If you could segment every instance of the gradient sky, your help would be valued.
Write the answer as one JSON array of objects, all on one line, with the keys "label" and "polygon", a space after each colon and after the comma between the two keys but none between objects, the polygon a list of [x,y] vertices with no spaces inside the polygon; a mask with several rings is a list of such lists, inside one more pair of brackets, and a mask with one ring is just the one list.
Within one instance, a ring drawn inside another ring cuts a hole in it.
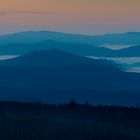
[{"label": "gradient sky", "polygon": [[140,31],[140,0],[2,0],[0,3],[0,34],[4,34],[12,32],[22,31],[29,30],[52,30],[57,31],[74,33],[89,34],[99,34],[119,32]]}]

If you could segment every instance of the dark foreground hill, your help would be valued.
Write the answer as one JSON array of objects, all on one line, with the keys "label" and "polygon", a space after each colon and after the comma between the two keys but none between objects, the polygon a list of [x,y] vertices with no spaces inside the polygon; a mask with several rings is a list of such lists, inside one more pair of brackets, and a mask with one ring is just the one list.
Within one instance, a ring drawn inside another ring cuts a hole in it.
[{"label": "dark foreground hill", "polygon": [[80,105],[73,102],[69,104],[59,105],[47,105],[27,103],[7,102],[0,102],[0,138],[3,140],[62,140],[140,140],[140,109],[132,108],[117,107],[97,106],[91,106],[87,104],[83,105]]},{"label": "dark foreground hill", "polygon": [[32,100],[53,103],[62,103],[67,102],[73,98],[79,102],[83,102],[86,100],[93,104],[105,104],[124,105],[128,105],[139,106],[140,92],[140,75],[135,73],[130,73],[124,72],[118,68],[110,62],[102,60],[95,60],[75,55],[62,51],[54,49],[56,50],[42,51],[36,51],[13,59],[0,62],[0,98],[3,100]]}]

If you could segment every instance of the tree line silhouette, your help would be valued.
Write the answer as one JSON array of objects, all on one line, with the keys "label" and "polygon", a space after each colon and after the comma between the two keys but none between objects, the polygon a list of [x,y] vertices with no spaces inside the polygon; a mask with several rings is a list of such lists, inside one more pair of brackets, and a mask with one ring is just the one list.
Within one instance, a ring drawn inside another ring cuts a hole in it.
[{"label": "tree line silhouette", "polygon": [[93,106],[88,104],[88,101],[83,105],[77,104],[73,99],[70,103],[61,105],[53,105],[37,103],[30,103],[8,102],[0,102],[0,139],[5,140],[140,140],[140,109],[138,108],[121,107],[109,106]]}]

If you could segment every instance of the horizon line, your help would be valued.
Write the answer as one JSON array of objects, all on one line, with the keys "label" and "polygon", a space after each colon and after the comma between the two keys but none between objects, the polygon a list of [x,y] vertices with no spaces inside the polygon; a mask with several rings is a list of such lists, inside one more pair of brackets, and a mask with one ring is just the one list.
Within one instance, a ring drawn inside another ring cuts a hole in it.
[{"label": "horizon line", "polygon": [[47,30],[43,29],[45,30],[23,30],[19,31],[21,30],[17,31],[13,31],[8,33],[0,33],[0,36],[4,36],[9,35],[22,33],[31,32],[52,32],[56,33],[69,34],[74,35],[89,36],[97,36],[108,35],[117,34],[121,34],[136,33],[140,33],[140,31],[133,31],[119,32],[105,33],[95,34],[91,34],[85,33],[87,34],[81,33],[77,33],[67,32],[61,31],[49,30],[45,29]]}]

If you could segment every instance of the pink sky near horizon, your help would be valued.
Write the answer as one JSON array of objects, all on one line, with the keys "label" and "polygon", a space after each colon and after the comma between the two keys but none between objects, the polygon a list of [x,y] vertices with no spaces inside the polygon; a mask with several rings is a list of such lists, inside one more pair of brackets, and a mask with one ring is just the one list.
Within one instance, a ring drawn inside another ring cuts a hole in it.
[{"label": "pink sky near horizon", "polygon": [[0,1],[0,34],[5,34],[5,33],[21,31],[28,30],[53,30],[57,31],[66,32],[86,34],[100,34],[117,32],[140,31],[140,0],[23,0],[7,0],[3,1]]}]

